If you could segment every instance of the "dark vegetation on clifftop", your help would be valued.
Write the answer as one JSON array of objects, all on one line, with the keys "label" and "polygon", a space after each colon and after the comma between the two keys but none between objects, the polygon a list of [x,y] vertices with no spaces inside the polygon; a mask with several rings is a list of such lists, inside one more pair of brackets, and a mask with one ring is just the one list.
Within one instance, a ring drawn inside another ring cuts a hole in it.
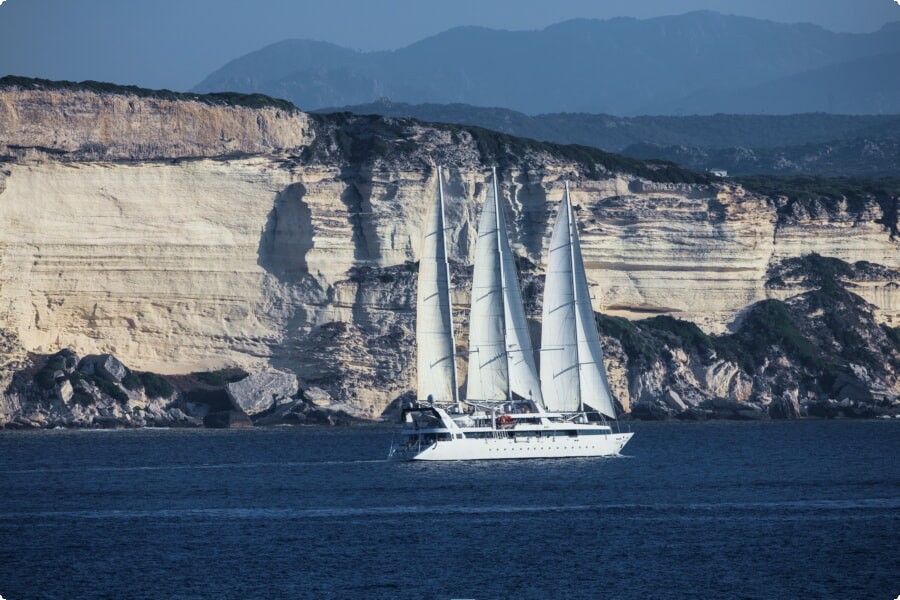
[{"label": "dark vegetation on clifftop", "polygon": [[572,161],[582,166],[587,176],[596,180],[610,173],[628,173],[655,182],[667,182],[705,184],[711,181],[707,175],[689,170],[667,161],[646,161],[622,156],[587,146],[558,144],[513,136],[479,127],[442,123],[427,123],[405,118],[388,118],[375,115],[355,115],[350,113],[310,114],[316,133],[315,142],[303,149],[301,160],[308,162],[334,162],[359,165],[386,159],[413,160],[418,147],[413,137],[416,128],[431,128],[439,132],[449,133],[450,143],[447,148],[447,164],[453,164],[453,149],[461,144],[471,143],[476,148],[482,164],[495,165],[502,168],[527,162],[529,156],[549,155],[561,160]]},{"label": "dark vegetation on clifftop", "polygon": [[900,174],[900,115],[836,115],[821,113],[780,115],[724,114],[701,116],[648,116],[622,117],[605,114],[557,113],[530,116],[513,110],[457,104],[406,104],[383,99],[373,103],[315,111],[320,113],[349,112],[354,114],[412,118],[425,122],[453,123],[486,128],[511,135],[564,144],[585,145],[643,160],[666,160],[700,172],[713,168],[726,170],[733,175],[769,173],[782,175],[803,174],[879,177]]},{"label": "dark vegetation on clifftop", "polygon": [[877,179],[854,177],[819,177],[813,176],[791,177],[761,176],[737,177],[733,180],[742,185],[747,189],[774,199],[782,198],[787,201],[777,203],[779,217],[789,217],[793,214],[802,213],[816,213],[820,207],[833,212],[840,212],[842,203],[848,212],[859,214],[873,203],[879,205],[883,216],[876,221],[892,231],[893,236],[900,235],[898,220],[898,211],[900,211],[900,177],[888,177]]}]

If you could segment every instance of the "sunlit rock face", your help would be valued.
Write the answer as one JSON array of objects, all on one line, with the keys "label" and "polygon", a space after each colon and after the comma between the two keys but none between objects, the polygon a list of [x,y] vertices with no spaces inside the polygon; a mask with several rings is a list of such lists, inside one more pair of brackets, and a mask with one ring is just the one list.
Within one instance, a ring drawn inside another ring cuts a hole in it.
[{"label": "sunlit rock face", "polygon": [[208,103],[79,90],[33,89],[8,86],[0,91],[0,145],[7,154],[23,157],[40,150],[48,151],[57,158],[75,154],[82,159],[127,160],[215,156],[264,153],[303,146],[310,140],[310,126],[308,116],[298,111],[272,107],[254,108],[235,106],[215,106]]},{"label": "sunlit rock face", "polygon": [[[447,164],[444,183],[449,250],[453,262],[459,346],[466,346],[466,309],[478,214],[487,192],[493,159],[484,159],[472,135],[403,122],[389,152],[358,163],[342,159],[335,144],[322,143],[330,127],[300,112],[228,107],[105,93],[0,89],[0,257],[0,325],[13,343],[2,346],[4,364],[23,357],[25,352],[52,352],[68,346],[80,354],[110,353],[136,368],[174,374],[229,366],[290,371],[373,417],[415,385],[415,278],[425,219],[437,191],[436,163]],[[722,332],[754,301],[791,294],[766,288],[766,271],[773,261],[812,252],[900,268],[900,245],[879,211],[822,210],[813,214],[782,215],[776,201],[727,184],[665,184],[606,168],[590,174],[584,165],[543,150],[504,158],[500,174],[514,251],[541,270],[564,179],[570,178],[595,310],[631,318],[668,314],[696,322],[708,332]],[[867,281],[860,291],[884,322],[898,324],[900,290],[894,281]],[[744,388],[734,373],[719,371],[703,378],[734,396]],[[540,319],[540,297],[526,297],[531,319]],[[655,389],[651,372],[634,394]],[[625,389],[621,365],[613,379]]]}]

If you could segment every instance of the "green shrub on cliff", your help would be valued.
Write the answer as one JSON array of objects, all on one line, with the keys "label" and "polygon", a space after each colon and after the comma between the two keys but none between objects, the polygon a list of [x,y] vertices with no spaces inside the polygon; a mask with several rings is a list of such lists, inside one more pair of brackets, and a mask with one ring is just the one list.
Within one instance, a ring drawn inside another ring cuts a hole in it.
[{"label": "green shrub on cliff", "polygon": [[670,341],[675,345],[689,351],[700,353],[704,353],[713,349],[715,345],[714,340],[693,323],[675,318],[667,315],[661,315],[640,321],[642,326],[658,333],[663,340]]},{"label": "green shrub on cliff", "polygon": [[127,389],[131,391],[135,391],[141,388],[143,384],[142,383],[139,376],[132,371],[126,367],[126,375],[122,379],[122,385]]},{"label": "green shrub on cliff", "polygon": [[648,366],[659,358],[662,348],[662,344],[642,327],[640,321],[633,322],[621,317],[611,317],[595,312],[595,319],[601,334],[619,339],[624,351],[629,360],[629,364],[636,369],[641,369]]},{"label": "green shrub on cliff", "polygon": [[886,335],[899,350],[900,348],[900,327],[891,327],[883,323],[882,327]]},{"label": "green shrub on cliff", "polygon": [[58,352],[48,358],[42,367],[34,376],[35,381],[42,389],[49,390],[54,388],[58,380],[54,373],[65,370],[65,358],[69,355],[63,352]]},{"label": "green shrub on cliff", "polygon": [[42,369],[36,373],[34,379],[41,388],[47,390],[53,389],[56,383],[56,380],[52,370]]},{"label": "green shrub on cliff", "polygon": [[128,402],[128,396],[117,384],[100,376],[91,376],[90,379],[101,391],[115,400],[123,404]]},{"label": "green shrub on cliff", "polygon": [[781,347],[787,356],[798,360],[803,364],[812,368],[823,368],[825,364],[821,352],[803,333],[785,303],[777,300],[765,300],[754,305],[749,309],[735,334],[723,336],[716,340],[716,346],[726,354],[739,362],[746,372],[752,372],[767,361],[775,346]]},{"label": "green shrub on cliff", "polygon": [[72,397],[72,401],[81,406],[85,407],[89,406],[94,403],[94,398],[89,394],[81,390],[74,390]]},{"label": "green shrub on cliff", "polygon": [[171,396],[175,392],[174,388],[168,380],[156,374],[148,372],[143,372],[138,375],[143,386],[146,394],[148,398],[163,398]]}]

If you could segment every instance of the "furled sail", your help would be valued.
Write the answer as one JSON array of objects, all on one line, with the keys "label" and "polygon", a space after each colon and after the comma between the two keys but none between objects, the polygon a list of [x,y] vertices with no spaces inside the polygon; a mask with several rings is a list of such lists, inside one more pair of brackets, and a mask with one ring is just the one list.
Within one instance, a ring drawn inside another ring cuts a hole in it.
[{"label": "furled sail", "polygon": [[430,209],[419,263],[416,332],[418,356],[418,400],[448,404],[458,401],[455,356],[455,345],[452,321],[452,309],[450,301],[450,281],[445,239],[445,226],[443,205],[442,170],[438,168],[438,188],[434,204]]},{"label": "furled sail", "polygon": [[[509,385],[508,360],[506,350],[505,307],[499,239],[498,218],[496,198],[489,198],[484,205],[478,227],[471,299],[467,385],[466,398],[471,401],[502,401],[508,399]],[[496,197],[496,180],[493,193]]]},{"label": "furled sail", "polygon": [[602,353],[592,307],[577,230],[566,184],[565,194],[551,238],[545,289],[542,335],[541,376],[545,402],[549,410],[578,411],[587,406],[611,418],[615,418],[615,411],[604,368]]},{"label": "furled sail", "polygon": [[506,343],[509,377],[509,388],[512,393],[539,403],[543,402],[540,383],[534,361],[534,352],[520,290],[515,260],[510,248],[507,227],[499,197],[499,182],[494,168],[494,199],[496,207],[499,252],[501,259],[501,270],[504,304]]}]

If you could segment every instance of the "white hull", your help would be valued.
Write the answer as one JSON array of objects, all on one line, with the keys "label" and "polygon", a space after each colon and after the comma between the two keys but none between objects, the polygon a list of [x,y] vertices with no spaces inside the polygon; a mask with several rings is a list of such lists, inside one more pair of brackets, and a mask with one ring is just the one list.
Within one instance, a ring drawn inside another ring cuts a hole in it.
[{"label": "white hull", "polygon": [[564,436],[553,436],[514,438],[454,439],[407,447],[399,446],[392,449],[391,457],[398,460],[443,461],[549,458],[602,457],[617,456],[632,436],[632,432],[574,437]]}]

